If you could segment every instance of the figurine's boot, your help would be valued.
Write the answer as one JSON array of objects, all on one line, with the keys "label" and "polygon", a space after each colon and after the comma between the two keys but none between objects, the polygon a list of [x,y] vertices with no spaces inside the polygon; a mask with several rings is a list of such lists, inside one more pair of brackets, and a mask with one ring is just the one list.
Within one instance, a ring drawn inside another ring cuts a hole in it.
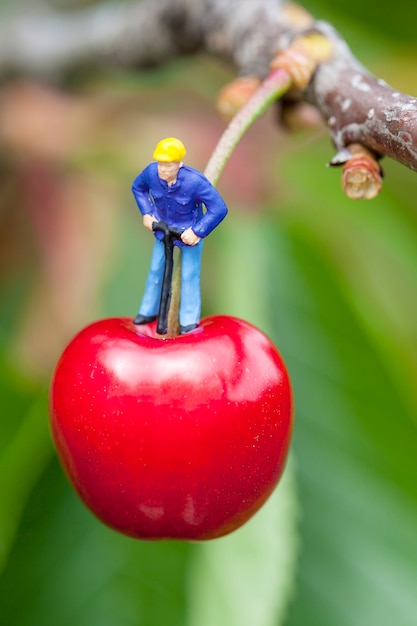
[{"label": "figurine's boot", "polygon": [[141,325],[149,323],[155,320],[157,316],[146,316],[139,313],[138,313],[134,320],[133,319],[133,323],[137,325]]}]

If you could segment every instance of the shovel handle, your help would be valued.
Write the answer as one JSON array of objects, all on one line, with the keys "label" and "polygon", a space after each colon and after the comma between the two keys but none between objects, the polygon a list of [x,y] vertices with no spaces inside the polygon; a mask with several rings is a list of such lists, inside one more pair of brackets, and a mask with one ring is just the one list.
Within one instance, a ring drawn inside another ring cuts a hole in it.
[{"label": "shovel handle", "polygon": [[177,240],[181,241],[182,231],[176,228],[168,226],[166,222],[162,220],[158,221],[152,222],[152,231],[159,231],[163,233],[164,237],[169,237],[172,241]]}]

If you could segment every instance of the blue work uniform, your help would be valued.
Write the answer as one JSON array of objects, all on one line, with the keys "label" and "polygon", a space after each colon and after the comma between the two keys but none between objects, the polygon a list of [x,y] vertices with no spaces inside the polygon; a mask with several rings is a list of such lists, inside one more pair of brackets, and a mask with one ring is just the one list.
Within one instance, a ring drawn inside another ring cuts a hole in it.
[{"label": "blue work uniform", "polygon": [[[181,249],[181,294],[179,320],[181,327],[199,323],[201,308],[200,281],[201,259],[203,240],[227,215],[227,207],[221,196],[202,173],[190,167],[183,165],[179,169],[176,181],[172,186],[158,176],[158,166],[156,162],[147,166],[135,179],[132,186],[132,191],[142,216],[148,214],[154,216],[158,221],[163,220],[170,226],[183,231],[190,227],[196,235],[202,238],[200,242],[194,246],[189,246],[180,241],[175,242]],[[164,247],[161,241],[163,234],[157,231],[154,235],[156,239],[152,255],[151,264],[139,313],[145,316],[154,316],[158,314],[160,302],[165,259]]]}]

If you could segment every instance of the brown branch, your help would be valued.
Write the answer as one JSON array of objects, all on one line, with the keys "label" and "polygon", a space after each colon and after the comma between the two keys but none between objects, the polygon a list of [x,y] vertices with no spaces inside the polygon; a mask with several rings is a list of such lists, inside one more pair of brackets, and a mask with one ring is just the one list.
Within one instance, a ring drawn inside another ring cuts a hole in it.
[{"label": "brown branch", "polygon": [[[307,97],[320,111],[327,123],[333,140],[337,150],[341,151],[346,146],[356,143],[362,144],[379,155],[388,156],[417,171],[417,99],[394,90],[383,81],[374,77],[357,61],[339,35],[333,31],[329,25],[320,23],[316,26],[331,39],[334,45],[334,53],[332,59],[320,66],[308,90]],[[343,162],[336,157],[334,163]]]},{"label": "brown branch", "polygon": [[[30,16],[29,12],[0,23],[0,74],[6,76],[10,73],[62,76],[68,71],[86,65],[115,65],[138,68],[166,62],[182,54],[204,51],[232,63],[238,75],[263,79],[268,72],[271,60],[305,29],[305,20],[296,18],[283,0],[146,0],[142,2],[105,4],[64,15],[50,12]],[[315,106],[327,124],[338,153],[332,164],[344,163],[349,157],[344,158],[344,148],[352,144],[362,144],[378,156],[386,155],[417,171],[417,99],[398,92],[374,77],[358,62],[341,37],[327,23],[312,21],[312,26],[330,39],[334,51],[331,59],[320,64],[306,90],[299,97]]]},{"label": "brown branch", "polygon": [[269,61],[275,52],[289,43],[293,33],[279,11],[282,0],[145,0],[131,3],[121,2],[108,3],[67,14],[49,11],[36,14],[28,8],[22,15],[0,22],[0,73],[11,72],[58,74],[87,64],[114,65],[129,67],[144,67],[165,62],[181,54],[205,50],[230,61],[244,74],[265,76]]}]

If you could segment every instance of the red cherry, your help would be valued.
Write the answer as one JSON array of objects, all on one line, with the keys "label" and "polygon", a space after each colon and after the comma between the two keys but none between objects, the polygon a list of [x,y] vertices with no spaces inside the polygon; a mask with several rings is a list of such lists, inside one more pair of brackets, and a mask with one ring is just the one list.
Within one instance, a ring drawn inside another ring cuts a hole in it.
[{"label": "red cherry", "polygon": [[93,323],[78,334],[65,349],[57,365],[51,385],[51,425],[53,437],[61,462],[78,494],[95,515],[112,528],[136,538],[200,540],[222,536],[241,526],[259,509],[274,489],[283,471],[292,431],[292,405],[289,379],[283,362],[275,347],[265,335],[247,322],[228,316],[216,316],[204,319],[197,329],[185,335],[163,340],[157,336],[154,323],[137,327],[128,319],[107,319]]}]

